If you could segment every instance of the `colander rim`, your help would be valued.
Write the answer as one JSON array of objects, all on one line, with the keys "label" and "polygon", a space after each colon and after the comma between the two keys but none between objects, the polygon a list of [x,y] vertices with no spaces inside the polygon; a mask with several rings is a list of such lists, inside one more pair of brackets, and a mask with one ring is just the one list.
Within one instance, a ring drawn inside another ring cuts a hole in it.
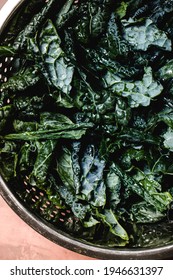
[{"label": "colander rim", "polygon": [[[84,241],[80,241],[65,233],[58,229],[54,226],[46,221],[42,219],[35,214],[30,211],[10,189],[7,184],[0,175],[0,194],[14,212],[25,222],[36,231],[46,238],[58,245],[75,252],[81,254],[94,258],[105,259],[131,260],[148,259],[167,259],[173,257],[173,244],[162,246],[155,248],[103,248],[105,247],[91,245]],[[2,33],[9,22],[11,18],[21,5],[25,3],[26,0],[13,0],[13,2],[7,1],[3,7],[0,11],[0,33]]]}]

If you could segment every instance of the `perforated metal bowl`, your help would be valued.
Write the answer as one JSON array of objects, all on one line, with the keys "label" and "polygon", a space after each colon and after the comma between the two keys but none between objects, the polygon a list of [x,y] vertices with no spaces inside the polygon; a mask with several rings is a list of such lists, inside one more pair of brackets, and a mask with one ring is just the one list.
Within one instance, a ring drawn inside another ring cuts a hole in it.
[{"label": "perforated metal bowl", "polygon": [[[12,190],[5,181],[0,176],[0,194],[14,211],[28,224],[34,229],[42,235],[55,243],[78,253],[101,259],[164,259],[173,258],[173,238],[171,235],[167,246],[163,244],[163,240],[159,242],[159,234],[157,237],[157,247],[141,248],[113,248],[111,249],[106,247],[93,245],[75,238],[63,231],[61,225],[65,222],[69,223],[73,217],[70,210],[61,210],[47,198],[45,193],[36,188],[25,186],[25,185],[21,188],[14,186]],[[0,12],[0,34],[4,36],[7,27],[10,23],[11,20],[20,7],[25,4],[28,0],[15,0],[7,2]],[[2,61],[0,61],[0,78],[2,81],[6,81],[11,71],[11,64],[12,58],[6,58]]]}]

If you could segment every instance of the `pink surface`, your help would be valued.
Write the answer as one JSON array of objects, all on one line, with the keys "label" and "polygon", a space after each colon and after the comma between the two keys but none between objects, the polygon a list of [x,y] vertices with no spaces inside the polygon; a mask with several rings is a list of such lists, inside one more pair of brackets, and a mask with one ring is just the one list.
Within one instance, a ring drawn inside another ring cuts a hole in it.
[{"label": "pink surface", "polygon": [[39,234],[31,228],[17,216],[0,196],[0,260],[8,259],[9,260],[13,259],[18,260],[45,260],[43,259],[50,260],[89,260],[90,258],[70,251],[59,246],[48,240]]},{"label": "pink surface", "polygon": [[8,0],[0,0],[0,8],[4,5],[2,4],[6,4],[4,3]]},{"label": "pink surface", "polygon": [[[8,259],[21,260],[44,260],[42,259],[50,260],[54,259],[59,260],[86,260],[91,258],[89,258],[70,251],[59,246],[50,241],[43,237],[32,229],[15,214],[0,196],[0,260]],[[0,9],[6,1],[7,0],[0,0]]]}]

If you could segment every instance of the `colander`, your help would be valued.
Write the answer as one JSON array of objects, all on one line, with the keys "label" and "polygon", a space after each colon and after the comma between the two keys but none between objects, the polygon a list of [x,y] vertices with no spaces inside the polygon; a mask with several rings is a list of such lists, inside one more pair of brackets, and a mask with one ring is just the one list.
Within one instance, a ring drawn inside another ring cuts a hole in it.
[{"label": "colander", "polygon": [[[17,186],[10,187],[0,175],[0,194],[8,204],[25,222],[39,233],[48,239],[57,244],[80,254],[83,254],[94,258],[105,259],[167,259],[173,257],[173,240],[172,231],[170,231],[170,239],[168,245],[164,245],[164,238],[159,239],[162,231],[156,233],[155,239],[157,239],[157,247],[141,248],[110,248],[99,245],[90,244],[85,241],[75,238],[63,230],[63,223],[72,223],[75,218],[72,214],[70,210],[63,210],[51,202],[48,198],[45,193],[36,187],[29,187],[25,185],[21,187]],[[26,0],[14,0],[12,1],[8,1],[0,11],[0,34],[4,36],[10,22],[13,17],[17,12],[19,8],[27,2]],[[0,78],[3,82],[7,80],[13,70],[11,66],[12,58],[6,58],[0,61]]]}]

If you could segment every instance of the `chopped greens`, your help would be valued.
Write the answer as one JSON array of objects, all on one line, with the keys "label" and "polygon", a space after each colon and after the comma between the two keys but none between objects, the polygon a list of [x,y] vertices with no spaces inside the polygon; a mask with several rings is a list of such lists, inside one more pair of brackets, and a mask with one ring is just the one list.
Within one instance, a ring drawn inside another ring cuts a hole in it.
[{"label": "chopped greens", "polygon": [[[8,61],[8,68],[1,74],[0,93],[0,171],[2,176],[14,190],[25,185],[29,188],[35,188],[43,193],[48,200],[71,215],[60,228],[74,236],[92,243],[111,247],[122,246],[150,246],[150,241],[145,233],[142,238],[140,229],[157,228],[162,223],[169,225],[173,200],[173,64],[173,1],[97,0],[58,0],[32,0],[14,16],[0,43],[0,59]],[[49,221],[47,212],[42,216]]]}]

